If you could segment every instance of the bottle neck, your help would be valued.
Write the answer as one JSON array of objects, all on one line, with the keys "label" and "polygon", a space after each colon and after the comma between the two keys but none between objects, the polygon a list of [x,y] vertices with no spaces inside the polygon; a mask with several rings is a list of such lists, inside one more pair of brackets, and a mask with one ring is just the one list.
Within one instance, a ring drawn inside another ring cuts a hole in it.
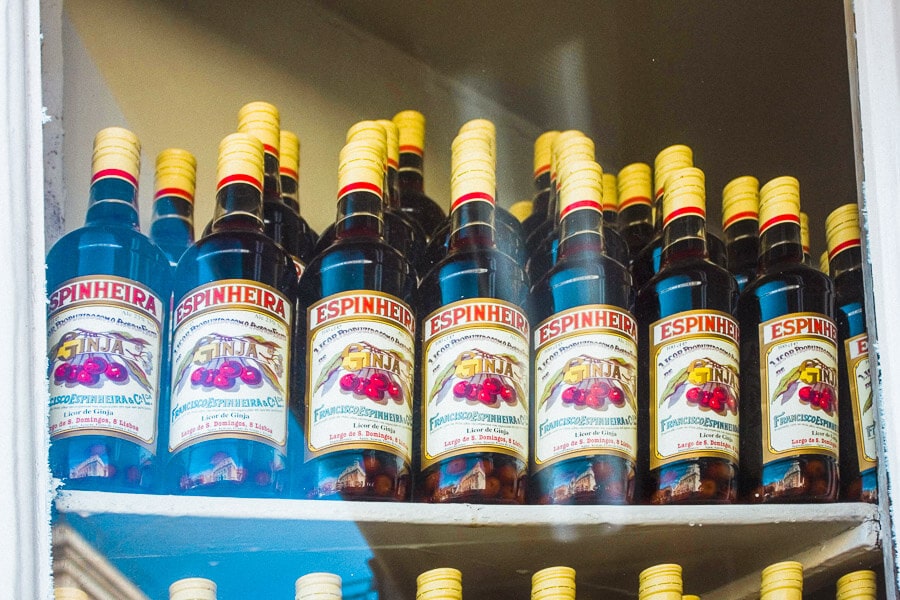
[{"label": "bottle neck", "polygon": [[86,217],[86,225],[92,225],[103,224],[139,230],[138,192],[137,181],[129,174],[123,172],[114,175],[95,177],[91,184],[89,196],[89,204]]},{"label": "bottle neck", "polygon": [[273,152],[266,151],[264,155],[264,171],[263,194],[263,202],[269,202],[281,204],[285,204],[282,193],[282,189],[281,178],[279,170],[279,159]]},{"label": "bottle neck", "polygon": [[618,210],[603,210],[603,219],[606,224],[614,229],[618,229],[617,225],[618,221]]},{"label": "bottle neck", "polygon": [[299,184],[297,178],[289,174],[282,173],[280,176],[280,180],[282,192],[282,196],[284,203],[290,207],[299,214]]},{"label": "bottle neck", "polygon": [[835,279],[847,272],[861,269],[862,263],[862,254],[860,245],[840,251],[829,259],[829,269],[831,276]]},{"label": "bottle neck", "polygon": [[559,190],[557,186],[557,181],[555,177],[551,177],[547,197],[546,218],[545,220],[551,223],[553,223],[555,227],[559,222],[558,205],[559,207]]},{"label": "bottle neck", "polygon": [[726,246],[730,246],[740,241],[747,239],[758,239],[758,221],[755,219],[742,219],[731,224],[723,229],[723,240]]},{"label": "bottle neck", "polygon": [[492,201],[484,200],[470,200],[458,204],[451,212],[450,218],[451,224],[451,231],[449,243],[449,252],[472,248],[495,248],[494,205]]},{"label": "bottle neck", "polygon": [[367,189],[355,189],[341,194],[337,204],[337,214],[334,229],[336,239],[363,238],[375,238],[383,241],[384,230],[382,197],[379,192]]},{"label": "bottle neck", "polygon": [[534,178],[535,192],[533,199],[532,210],[532,214],[536,214],[542,216],[548,215],[548,204],[550,193],[550,174],[548,169]]},{"label": "bottle neck", "polygon": [[212,231],[217,232],[229,230],[254,231],[262,233],[264,229],[261,192],[256,186],[246,182],[236,181],[222,186],[217,192],[215,214],[212,225]]},{"label": "bottle neck", "polygon": [[168,219],[176,219],[187,222],[193,229],[193,203],[185,198],[177,195],[172,195],[164,194],[157,197],[154,202],[153,217],[153,222],[157,222]]},{"label": "bottle neck", "polygon": [[760,236],[760,251],[758,264],[761,272],[777,265],[800,264],[804,263],[804,255],[801,240],[799,222],[789,221],[769,226]]},{"label": "bottle neck", "polygon": [[573,256],[583,257],[589,259],[594,259],[605,253],[605,247],[603,233],[603,226],[604,220],[602,214],[595,210],[586,209],[572,211],[565,215],[560,222],[559,244],[558,251],[559,260]]},{"label": "bottle neck", "polygon": [[664,266],[686,260],[707,259],[708,255],[706,240],[706,233],[705,218],[699,215],[692,214],[671,219],[663,228],[663,239],[662,262]]},{"label": "bottle neck", "polygon": [[402,148],[399,157],[398,186],[401,192],[411,191],[424,194],[423,155],[413,152],[403,152]]},{"label": "bottle neck", "polygon": [[399,173],[397,168],[389,165],[387,172],[386,187],[386,191],[384,195],[385,201],[385,207],[395,210],[401,209],[400,194]]},{"label": "bottle neck", "polygon": [[664,189],[660,188],[657,192],[654,198],[652,210],[654,230],[656,233],[661,233],[663,229],[663,203]]}]

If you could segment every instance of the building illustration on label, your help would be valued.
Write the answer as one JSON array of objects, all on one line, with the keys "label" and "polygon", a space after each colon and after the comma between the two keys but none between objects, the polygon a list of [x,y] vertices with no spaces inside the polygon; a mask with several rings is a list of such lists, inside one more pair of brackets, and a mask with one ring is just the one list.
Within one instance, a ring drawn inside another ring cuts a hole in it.
[{"label": "building illustration on label", "polygon": [[105,381],[122,384],[132,379],[148,393],[152,393],[152,385],[150,379],[154,374],[154,363],[150,343],[145,339],[132,336],[124,332],[95,332],[80,328],[63,335],[58,342],[49,348],[49,365],[55,385],[70,387],[78,385],[94,388],[101,387]]},{"label": "building illustration on label", "polygon": [[733,366],[721,364],[709,358],[702,358],[693,361],[689,366],[681,370],[672,378],[659,398],[660,407],[667,402],[670,407],[683,399],[688,405],[697,407],[701,411],[712,411],[724,416],[728,413],[737,414],[737,406],[738,372]]},{"label": "building illustration on label", "polygon": [[336,377],[342,393],[358,399],[368,399],[384,405],[390,399],[398,405],[409,401],[409,395],[403,392],[408,388],[409,374],[411,370],[411,360],[397,351],[380,349],[366,342],[356,342],[345,346],[343,350],[327,362],[313,388],[314,393],[331,384]]},{"label": "building illustration on label", "polygon": [[619,358],[600,359],[585,355],[581,355],[568,361],[564,368],[555,375],[546,386],[538,401],[539,409],[553,404],[558,397],[563,406],[586,407],[603,411],[607,410],[611,405],[620,408],[627,404],[636,409],[634,394],[634,367],[624,360]]},{"label": "building illustration on label", "polygon": [[836,379],[836,370],[817,359],[807,359],[800,365],[782,377],[772,396],[773,405],[780,400],[782,405],[786,403],[796,394],[801,403],[809,405],[815,410],[821,410],[831,416],[835,413],[837,402],[835,391]]},{"label": "building illustration on label", "polygon": [[174,379],[176,392],[189,383],[192,388],[210,389],[214,388],[224,391],[234,391],[243,386],[259,388],[265,380],[278,394],[284,394],[280,380],[285,372],[284,355],[279,345],[259,336],[251,335],[228,336],[219,334],[209,334],[199,339],[191,350],[185,353],[182,363],[177,366]]},{"label": "building illustration on label", "polygon": [[524,405],[526,400],[524,392],[515,377],[515,370],[521,366],[519,360],[508,354],[494,354],[477,349],[462,353],[437,376],[434,386],[429,396],[439,403],[442,397],[441,393],[452,381],[452,397],[457,400],[472,403],[479,403],[491,407],[498,407],[501,401],[512,406],[520,402]]}]

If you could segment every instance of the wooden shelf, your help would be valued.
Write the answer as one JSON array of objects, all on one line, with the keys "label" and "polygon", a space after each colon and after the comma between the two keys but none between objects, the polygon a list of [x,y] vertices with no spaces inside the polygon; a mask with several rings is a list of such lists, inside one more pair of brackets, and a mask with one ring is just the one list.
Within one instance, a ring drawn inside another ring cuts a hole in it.
[{"label": "wooden shelf", "polygon": [[500,506],[396,504],[155,496],[64,491],[55,503],[61,518],[87,538],[151,598],[162,598],[171,579],[187,576],[207,576],[220,583],[220,598],[291,598],[293,579],[313,570],[337,571],[345,579],[345,598],[413,598],[416,574],[439,565],[462,569],[467,599],[527,597],[533,571],[557,564],[573,566],[578,574],[579,598],[634,598],[640,569],[661,562],[678,562],[684,566],[686,589],[709,600],[754,598],[758,596],[759,571],[769,563],[794,558],[804,563],[808,590],[832,585],[840,573],[880,562],[881,536],[877,508],[866,504],[660,507],[641,506],[623,507]]}]

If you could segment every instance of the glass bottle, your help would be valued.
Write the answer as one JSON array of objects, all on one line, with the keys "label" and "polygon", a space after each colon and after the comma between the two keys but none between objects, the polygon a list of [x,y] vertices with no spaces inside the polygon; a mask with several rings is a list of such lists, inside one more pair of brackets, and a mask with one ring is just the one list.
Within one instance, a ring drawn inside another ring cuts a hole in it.
[{"label": "glass bottle", "polygon": [[533,174],[535,193],[533,200],[533,209],[531,215],[522,222],[523,239],[527,241],[529,235],[547,218],[549,209],[550,189],[551,178],[550,173],[550,159],[552,142],[561,132],[554,130],[543,132],[535,141],[534,146]]},{"label": "glass bottle", "polygon": [[69,587],[56,587],[54,590],[54,600],[90,600],[89,595],[79,588]]},{"label": "glass bottle", "polygon": [[839,350],[838,355],[838,397],[841,403],[839,429],[841,445],[840,451],[841,499],[877,503],[877,479],[876,416],[870,370],[864,292],[858,206],[854,203],[841,206],[830,213],[825,222],[826,235],[829,253],[828,262],[834,283]]},{"label": "glass bottle", "polygon": [[738,382],[739,367],[738,326],[732,315],[737,295],[736,282],[726,270],[708,260],[705,231],[705,179],[702,171],[691,167],[669,172],[663,203],[663,248],[660,271],[637,293],[635,313],[639,324],[639,449],[644,452],[638,471],[646,499],[655,504],[729,503],[737,498],[739,409]]},{"label": "glass bottle", "polygon": [[812,266],[810,246],[809,218],[806,213],[801,211],[800,214],[800,220],[801,242],[803,250],[803,263],[808,266]]},{"label": "glass bottle", "polygon": [[830,274],[830,268],[828,254],[828,250],[826,249],[821,253],[819,260],[819,269],[822,273],[826,274]]},{"label": "glass bottle", "polygon": [[802,564],[794,561],[785,561],[770,565],[762,571],[761,577],[760,600],[802,600],[803,580]]},{"label": "glass bottle", "polygon": [[321,572],[316,573],[310,573],[297,579],[295,583],[295,600],[342,600],[342,578],[336,574]]},{"label": "glass bottle", "polygon": [[140,148],[137,136],[123,128],[102,129],[94,139],[90,193],[85,225],[67,234],[54,244],[47,256],[48,336],[50,467],[53,476],[63,480],[68,489],[147,492],[158,487],[161,458],[159,411],[165,388],[171,272],[168,259],[162,251],[139,231],[138,190]]},{"label": "glass bottle", "polygon": [[301,241],[305,241],[303,222],[296,211],[286,203],[282,194],[280,170],[280,117],[278,109],[273,105],[266,102],[251,102],[241,108],[238,115],[238,131],[256,137],[262,142],[265,152],[263,199],[263,213],[265,233],[292,257],[298,277],[302,274],[305,266],[302,256]]},{"label": "glass bottle", "polygon": [[569,567],[559,566],[545,568],[534,573],[532,577],[531,600],[575,600],[576,596],[575,570]]},{"label": "glass bottle", "polygon": [[[617,176],[611,173],[603,173],[603,222],[606,227],[611,228],[618,232],[619,228],[618,221],[618,210],[619,202],[618,195]],[[628,266],[626,261],[625,266]]]},{"label": "glass bottle", "polygon": [[425,117],[420,112],[413,110],[405,110],[396,114],[392,119],[398,128],[399,155],[398,183],[400,190],[401,210],[419,224],[425,232],[429,239],[445,220],[446,216],[442,208],[424,193],[424,165]]},{"label": "glass bottle", "polygon": [[159,153],[156,160],[155,189],[153,215],[149,238],[166,254],[172,268],[176,268],[178,260],[185,250],[194,243],[193,207],[196,173],[196,159],[189,151],[175,148],[169,148]]},{"label": "glass bottle", "polygon": [[301,281],[295,355],[297,376],[292,411],[302,432],[292,454],[296,497],[402,501],[409,499],[412,446],[412,394],[415,360],[415,316],[412,308],[417,279],[406,258],[385,243],[382,198],[384,180],[383,149],[372,139],[359,139],[347,143],[341,151],[335,241],[311,262]]},{"label": "glass bottle", "polygon": [[461,572],[453,568],[436,568],[421,573],[417,578],[416,600],[462,600]]},{"label": "glass bottle", "polygon": [[203,578],[185,578],[172,583],[169,588],[169,600],[216,600],[217,596],[217,584],[211,580]]},{"label": "glass bottle", "polygon": [[284,495],[287,484],[286,464],[289,358],[298,280],[293,258],[264,232],[262,197],[264,156],[263,145],[254,135],[235,133],[224,138],[219,147],[216,202],[211,232],[183,254],[176,271],[175,302],[173,321],[171,405],[168,410],[170,459],[167,475],[168,490],[173,493],[224,496],[273,497]]},{"label": "glass bottle", "polygon": [[419,287],[420,378],[415,409],[415,499],[432,502],[520,503],[524,501],[528,446],[529,358],[529,324],[525,309],[528,287],[521,266],[495,246],[493,216],[495,180],[493,161],[483,153],[476,140],[458,147],[453,154],[451,188],[452,193],[450,251],[422,280]]},{"label": "glass bottle", "polygon": [[660,564],[643,570],[639,575],[639,583],[638,600],[682,600],[683,587],[682,574],[682,566],[675,564]]},{"label": "glass bottle", "polygon": [[759,251],[758,228],[759,182],[754,176],[742,176],[732,180],[724,187],[722,197],[722,222],[728,270],[733,274],[741,292],[756,275]]},{"label": "glass bottle", "polygon": [[[636,380],[637,374],[637,325],[631,313],[634,297],[627,268],[606,256],[603,245],[601,168],[594,161],[576,161],[563,166],[561,176],[559,261],[532,289],[530,300],[534,328],[533,345],[533,387],[530,478],[529,491],[533,503],[627,504],[633,500],[637,446]],[[570,424],[575,416],[581,420]]]},{"label": "glass bottle", "polygon": [[293,132],[281,129],[280,134],[280,146],[279,169],[283,200],[292,210],[298,214],[300,225],[299,251],[301,260],[306,264],[312,259],[315,246],[318,239],[318,235],[300,213],[299,180],[300,154],[300,144],[298,136]]},{"label": "glass bottle", "polygon": [[875,600],[877,597],[877,590],[876,575],[874,571],[870,570],[859,570],[847,574],[838,579],[836,586],[836,596],[835,600]]},{"label": "glass bottle", "polygon": [[654,229],[651,193],[652,181],[650,166],[645,163],[633,163],[624,167],[619,171],[617,180],[618,188],[618,220],[620,232],[629,250],[629,256],[634,259],[653,237]]},{"label": "glass bottle", "polygon": [[835,501],[838,491],[838,467],[837,328],[834,319],[833,283],[829,277],[803,263],[799,214],[799,183],[794,177],[779,177],[768,182],[760,191],[759,227],[760,248],[758,277],[741,293],[736,312],[744,334],[741,339],[741,397],[753,400],[743,403],[741,420],[742,498],[752,502],[812,502]]}]

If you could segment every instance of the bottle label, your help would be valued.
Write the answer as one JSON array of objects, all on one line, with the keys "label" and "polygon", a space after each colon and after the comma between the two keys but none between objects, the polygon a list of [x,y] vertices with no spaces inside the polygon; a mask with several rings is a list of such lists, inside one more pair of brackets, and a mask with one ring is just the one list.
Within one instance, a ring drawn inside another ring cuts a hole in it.
[{"label": "bottle label", "polygon": [[739,331],[737,322],[727,313],[710,310],[696,310],[678,313],[650,325],[650,424],[651,435],[650,464],[651,470],[684,459],[708,457],[727,458],[737,463],[739,444]]},{"label": "bottle label", "polygon": [[763,434],[763,463],[801,454],[823,454],[838,458],[837,375],[837,327],[829,317],[815,313],[794,313],[759,324],[760,363]]},{"label": "bottle label", "polygon": [[358,290],[329,296],[308,308],[307,376],[306,461],[327,453],[350,449],[372,449],[390,452],[411,462],[412,432],[412,380],[415,361],[414,348],[415,319],[411,308],[399,299],[379,292]]},{"label": "bottle label", "polygon": [[290,333],[292,318],[292,303],[277,290],[257,282],[237,279],[218,281],[198,287],[186,294],[175,307],[172,361],[173,369],[171,398],[169,448],[173,452],[194,444],[216,438],[240,438],[262,442],[283,450],[286,443]]},{"label": "bottle label", "polygon": [[857,455],[860,471],[864,472],[877,466],[876,431],[876,424],[868,351],[868,335],[864,333],[846,340],[844,345],[852,407],[857,444]]},{"label": "bottle label", "polygon": [[164,313],[168,306],[148,288],[132,280],[111,276],[89,276],[68,280],[50,294],[47,323],[50,378],[49,424],[51,439],[76,435],[106,435],[125,439],[142,445],[152,451],[156,450],[157,422]]},{"label": "bottle label", "polygon": [[528,455],[529,341],[529,323],[523,311],[513,304],[490,298],[481,298],[460,301],[443,306],[424,319],[422,375],[424,402],[422,414],[422,467],[426,468],[439,461],[453,456],[476,452],[495,452],[510,455],[525,461]]},{"label": "bottle label", "polygon": [[613,455],[635,461],[637,450],[636,378],[637,367],[636,322],[630,314],[614,306],[588,305],[557,313],[535,328],[534,383],[537,401],[534,424],[535,460],[537,470],[564,459],[601,454]]}]

